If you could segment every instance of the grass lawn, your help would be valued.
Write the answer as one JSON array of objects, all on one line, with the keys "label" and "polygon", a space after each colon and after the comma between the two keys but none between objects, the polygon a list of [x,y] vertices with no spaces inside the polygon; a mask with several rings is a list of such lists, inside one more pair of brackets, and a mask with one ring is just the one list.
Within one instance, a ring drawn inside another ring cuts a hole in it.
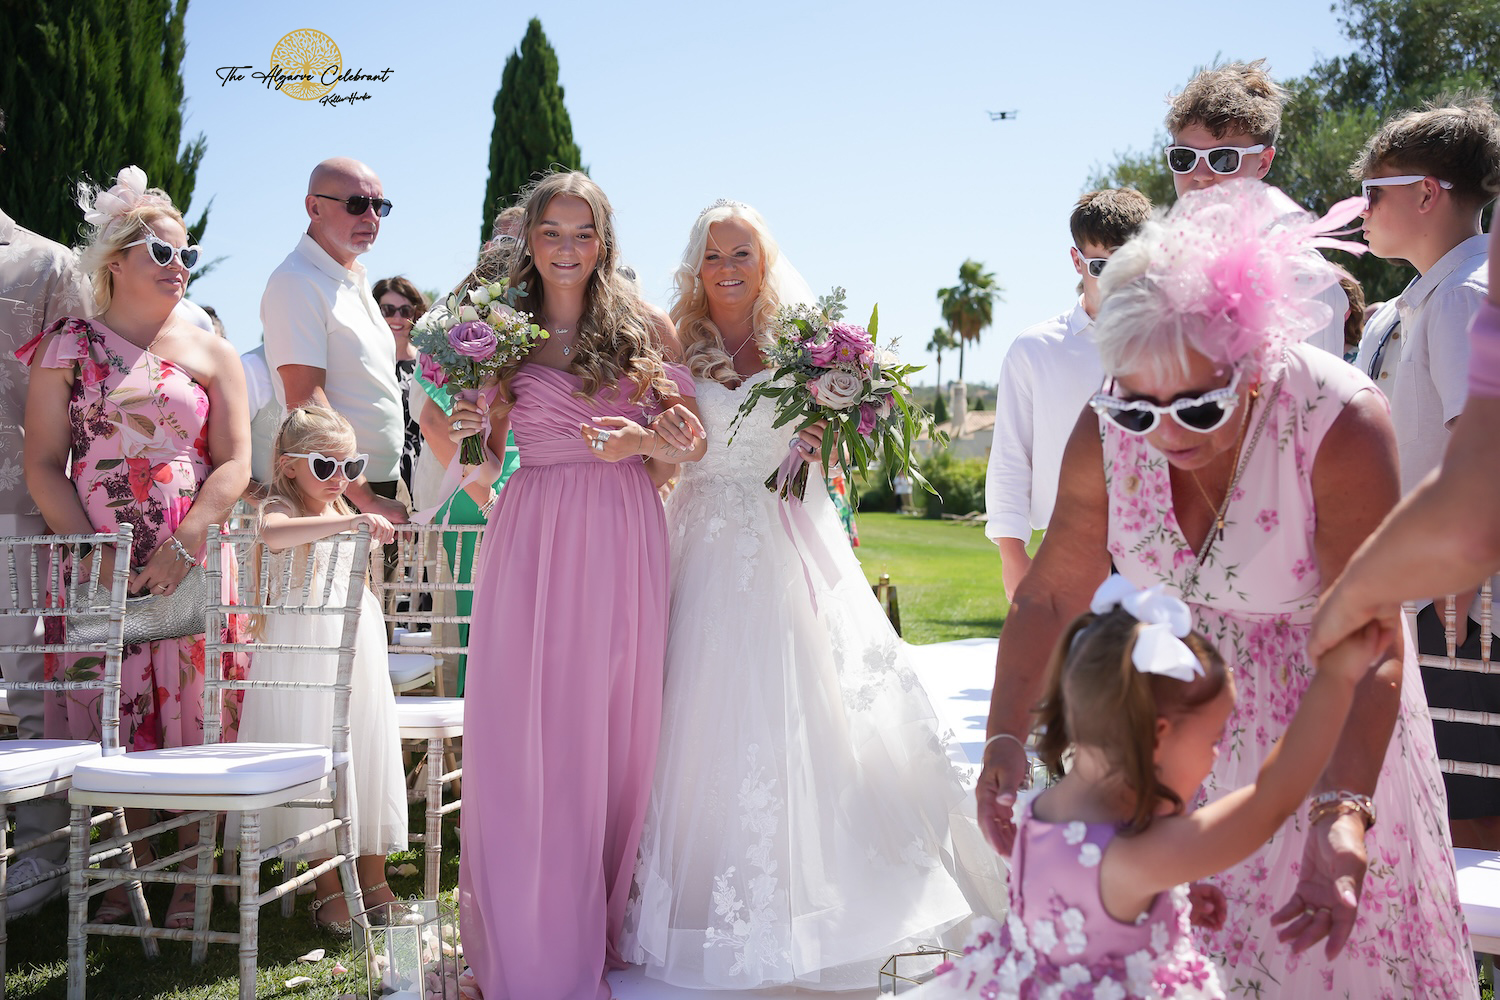
[{"label": "grass lawn", "polygon": [[[146,961],[139,939],[91,937],[88,942],[88,998],[96,1000],[235,1000],[238,996],[238,955],[234,945],[209,945],[207,962],[196,966],[190,964],[190,942],[161,941],[159,959]],[[283,919],[278,901],[260,910],[257,998],[331,1000],[347,993],[366,997],[366,981],[353,956],[350,940],[314,929],[307,909],[311,896],[299,896],[293,918]],[[6,996],[12,1000],[66,997],[67,905],[62,896],[32,916],[12,922],[8,929]],[[453,902],[458,870],[457,831],[451,820],[446,824],[441,885],[444,897]],[[238,911],[219,894],[212,905],[211,925],[214,930],[237,931]],[[388,879],[398,897],[422,896],[421,874]],[[147,886],[147,901],[158,926],[168,903],[168,888]],[[391,856],[391,866],[409,862],[422,869],[421,850]],[[322,962],[298,964],[297,957],[319,948],[326,949]],[[310,977],[313,984],[287,989],[284,983],[297,976]],[[350,971],[336,976],[333,966],[340,962]],[[422,805],[413,805],[413,816],[420,820]],[[277,873],[262,882],[280,881]]]},{"label": "grass lawn", "polygon": [[[985,536],[982,524],[935,520],[892,513],[860,513],[857,520],[861,545],[855,550],[872,585],[886,572],[897,589],[904,639],[919,644],[997,635],[1009,608],[1002,585],[998,548]],[[1030,547],[1033,552],[1041,537],[1039,532]]]}]

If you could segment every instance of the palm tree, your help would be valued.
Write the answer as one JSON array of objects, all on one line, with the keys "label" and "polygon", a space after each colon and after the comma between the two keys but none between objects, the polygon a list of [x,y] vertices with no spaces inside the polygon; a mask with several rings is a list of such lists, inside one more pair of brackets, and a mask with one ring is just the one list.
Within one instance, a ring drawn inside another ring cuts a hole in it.
[{"label": "palm tree", "polygon": [[982,263],[968,258],[959,268],[959,280],[957,285],[939,290],[937,296],[943,318],[952,332],[957,335],[959,352],[959,382],[963,381],[964,346],[969,341],[978,341],[983,331],[993,323],[993,307],[996,300],[1002,301],[1003,288],[999,286],[993,273],[984,271]]},{"label": "palm tree", "polygon": [[937,327],[925,350],[934,353],[936,357],[936,383],[938,396],[942,395],[941,365],[942,361],[942,352],[958,346],[957,339],[950,331],[942,327]]}]

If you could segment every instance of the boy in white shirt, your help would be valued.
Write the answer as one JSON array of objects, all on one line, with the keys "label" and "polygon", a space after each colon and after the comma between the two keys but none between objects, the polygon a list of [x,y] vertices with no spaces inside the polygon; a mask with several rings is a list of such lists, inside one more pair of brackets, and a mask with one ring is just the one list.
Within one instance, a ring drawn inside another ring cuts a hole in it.
[{"label": "boy in white shirt", "polygon": [[[1274,159],[1283,109],[1290,94],[1270,78],[1263,58],[1248,63],[1234,62],[1200,72],[1170,103],[1165,125],[1172,142],[1164,152],[1178,195],[1236,178],[1265,179]],[[1343,358],[1344,354],[1344,319],[1348,311],[1348,299],[1341,287],[1332,284],[1317,297],[1333,311],[1328,325],[1305,341]],[[1286,199],[1287,214],[1300,211],[1298,205]]]},{"label": "boy in white shirt", "polygon": [[[1494,197],[1485,182],[1500,171],[1500,117],[1486,100],[1477,99],[1402,113],[1388,120],[1368,141],[1349,171],[1362,183],[1366,198],[1364,232],[1371,251],[1382,258],[1406,260],[1420,273],[1384,311],[1386,322],[1366,336],[1355,364],[1371,374],[1390,399],[1404,494],[1413,491],[1441,462],[1452,426],[1461,414],[1467,394],[1468,327],[1488,291],[1487,249],[1480,213]],[[1444,774],[1455,846],[1500,849],[1500,793],[1488,779]],[[1424,681],[1431,706],[1500,712],[1500,678],[1423,668]],[[1500,738],[1487,728],[1434,722],[1439,757],[1500,764]],[[1430,604],[1417,615],[1419,650],[1440,655],[1447,651],[1440,614]],[[1479,629],[1471,619],[1459,625],[1459,657],[1478,658]],[[1473,497],[1475,505],[1496,503],[1495,497]]]},{"label": "boy in white shirt", "polygon": [[997,385],[996,421],[986,481],[987,535],[999,545],[1005,594],[1009,600],[1031,563],[1026,548],[1033,530],[1046,528],[1055,502],[1063,450],[1082,409],[1101,386],[1103,375],[1097,352],[1087,333],[1100,302],[1098,279],[1109,257],[1134,234],[1150,215],[1151,201],[1134,189],[1104,189],[1083,194],[1070,215],[1071,260],[1080,280],[1080,299],[1068,312],[1024,330],[1008,349]]}]

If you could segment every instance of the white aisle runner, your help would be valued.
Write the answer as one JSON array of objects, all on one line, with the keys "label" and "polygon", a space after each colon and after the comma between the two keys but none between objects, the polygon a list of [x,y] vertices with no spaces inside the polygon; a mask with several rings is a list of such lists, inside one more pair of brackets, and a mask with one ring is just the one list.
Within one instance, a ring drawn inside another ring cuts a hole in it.
[{"label": "white aisle runner", "polygon": [[[997,647],[997,639],[973,639],[937,644],[906,647],[910,660],[933,705],[941,730],[953,734],[949,752],[957,764],[971,764],[979,760],[983,747]],[[646,977],[640,967],[608,975],[616,1000],[781,1000],[812,997],[873,998],[880,996],[875,982],[866,990],[831,993],[788,989],[749,991],[701,991],[675,987]],[[977,767],[970,767],[969,787],[977,776]]]}]

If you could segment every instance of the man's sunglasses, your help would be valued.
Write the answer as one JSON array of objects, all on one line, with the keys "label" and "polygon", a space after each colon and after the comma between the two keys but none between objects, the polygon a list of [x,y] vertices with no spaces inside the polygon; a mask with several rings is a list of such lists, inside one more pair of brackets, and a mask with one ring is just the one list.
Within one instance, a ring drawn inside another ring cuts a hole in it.
[{"label": "man's sunglasses", "polygon": [[1141,400],[1125,400],[1110,394],[1097,394],[1090,401],[1090,405],[1099,415],[1108,417],[1125,432],[1136,435],[1145,435],[1154,430],[1162,418],[1169,415],[1182,427],[1200,433],[1210,433],[1224,425],[1238,404],[1239,398],[1237,391],[1240,375],[1237,368],[1228,386],[1193,397],[1178,399],[1164,406]]},{"label": "man's sunglasses", "polygon": [[379,306],[382,316],[386,318],[392,318],[398,316],[405,319],[409,319],[413,316],[415,309],[411,304],[405,304],[398,306],[382,302]]},{"label": "man's sunglasses", "polygon": [[125,245],[122,250],[146,244],[151,259],[161,267],[168,267],[175,257],[179,260],[183,269],[191,272],[200,260],[201,248],[195,244],[179,248],[175,247],[158,237],[148,227],[144,238]]},{"label": "man's sunglasses", "polygon": [[1428,175],[1419,175],[1413,174],[1384,177],[1369,178],[1362,180],[1362,193],[1365,199],[1367,209],[1373,207],[1380,194],[1379,188],[1390,186],[1403,186],[1430,179],[1436,182],[1442,189],[1451,190],[1454,185],[1450,182]]},{"label": "man's sunglasses", "polygon": [[1233,174],[1240,169],[1242,157],[1263,152],[1267,147],[1264,143],[1246,147],[1226,146],[1203,149],[1175,144],[1165,148],[1167,164],[1172,171],[1178,174],[1189,174],[1195,170],[1200,160],[1206,160],[1211,171],[1216,174],[1223,175]]},{"label": "man's sunglasses", "polygon": [[1083,251],[1075,247],[1076,252],[1086,268],[1089,275],[1095,278],[1100,277],[1110,258],[1091,258],[1086,256]]},{"label": "man's sunglasses", "polygon": [[358,479],[365,469],[368,461],[368,455],[362,453],[346,459],[339,459],[326,456],[320,453],[284,453],[286,457],[307,459],[309,469],[318,482],[327,482],[342,467],[344,479],[352,482]]},{"label": "man's sunglasses", "polygon": [[378,216],[382,218],[388,216],[393,206],[392,202],[386,199],[360,195],[351,196],[347,198],[341,198],[315,193],[315,197],[342,203],[350,215],[361,216],[373,206]]}]

